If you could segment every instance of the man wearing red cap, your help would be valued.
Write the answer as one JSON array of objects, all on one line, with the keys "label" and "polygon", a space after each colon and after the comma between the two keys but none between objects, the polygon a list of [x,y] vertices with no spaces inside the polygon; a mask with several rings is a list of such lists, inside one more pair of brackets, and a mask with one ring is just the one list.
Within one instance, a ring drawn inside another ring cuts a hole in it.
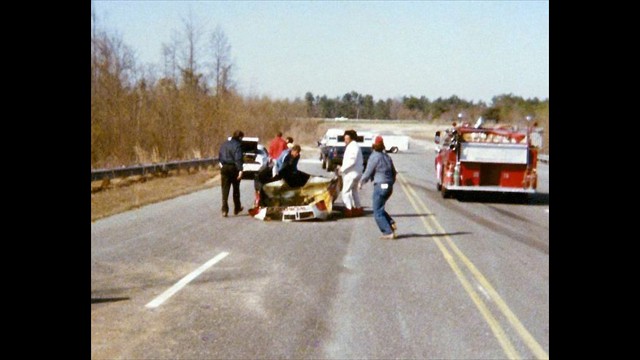
[{"label": "man wearing red cap", "polygon": [[389,240],[397,238],[396,231],[397,227],[395,222],[384,208],[387,201],[393,193],[393,186],[396,180],[397,172],[390,156],[385,151],[385,145],[381,136],[377,136],[372,147],[374,151],[369,158],[366,169],[357,188],[362,188],[362,185],[372,179],[374,186],[372,204],[375,220],[382,234],[381,239]]}]

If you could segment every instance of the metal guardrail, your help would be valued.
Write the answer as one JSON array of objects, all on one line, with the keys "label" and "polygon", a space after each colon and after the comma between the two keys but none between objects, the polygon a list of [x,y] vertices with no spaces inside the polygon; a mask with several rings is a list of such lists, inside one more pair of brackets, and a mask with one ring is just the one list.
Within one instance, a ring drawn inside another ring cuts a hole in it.
[{"label": "metal guardrail", "polygon": [[176,170],[207,166],[214,166],[218,163],[218,159],[213,157],[202,159],[177,161],[173,161],[165,163],[156,164],[136,165],[128,167],[91,170],[91,181],[95,181],[138,175],[143,175],[160,172],[167,172],[172,170]]},{"label": "metal guardrail", "polygon": [[[127,167],[107,169],[99,169],[91,171],[91,181],[97,181],[105,179],[111,179],[136,175],[143,175],[160,172],[167,172],[172,170],[176,170],[207,166],[215,166],[218,162],[218,158],[210,158],[191,160],[175,161],[157,164],[137,165]],[[549,155],[541,154],[538,156],[538,160],[549,164]]]},{"label": "metal guardrail", "polygon": [[543,162],[545,163],[549,163],[549,155],[541,154],[539,155],[538,156],[538,160]]}]

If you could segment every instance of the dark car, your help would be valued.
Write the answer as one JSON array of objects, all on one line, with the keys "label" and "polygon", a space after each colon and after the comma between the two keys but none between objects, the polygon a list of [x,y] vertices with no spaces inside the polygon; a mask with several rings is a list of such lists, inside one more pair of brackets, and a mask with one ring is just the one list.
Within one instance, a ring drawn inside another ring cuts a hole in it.
[{"label": "dark car", "polygon": [[344,142],[338,142],[338,136],[342,135],[345,130],[340,128],[331,128],[326,131],[324,136],[317,142],[320,152],[320,160],[322,163],[322,168],[325,169],[326,167],[326,159],[328,156],[328,152],[333,146],[338,145],[343,145],[344,147]]},{"label": "dark car", "polygon": [[[324,146],[322,154],[322,168],[327,170],[329,172],[334,171],[337,166],[342,165],[344,153],[347,145],[344,142],[344,136],[340,135],[338,138],[338,143],[331,146]],[[371,146],[371,142],[365,142],[365,136],[359,135],[356,139],[360,146],[361,151],[362,151],[364,167],[366,168],[367,162],[373,150]]]}]

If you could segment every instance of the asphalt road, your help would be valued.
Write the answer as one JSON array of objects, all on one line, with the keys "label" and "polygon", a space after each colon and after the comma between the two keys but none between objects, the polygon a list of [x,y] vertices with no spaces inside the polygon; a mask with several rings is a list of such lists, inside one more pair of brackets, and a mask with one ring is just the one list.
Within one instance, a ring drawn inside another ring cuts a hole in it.
[{"label": "asphalt road", "polygon": [[[361,193],[366,216],[346,219],[337,213],[328,221],[287,223],[258,221],[246,214],[221,218],[219,186],[92,222],[91,236],[91,359],[241,359],[328,358],[333,359],[374,358],[455,359],[549,358],[549,229],[548,164],[539,164],[539,192],[525,202],[510,197],[482,196],[443,199],[436,190],[433,162],[435,154],[430,143],[412,140],[410,151],[391,155],[400,174],[386,209],[397,220],[399,238],[394,241],[381,240],[371,210],[372,185],[367,183]],[[253,203],[253,182],[244,180],[241,187],[243,205],[247,210]],[[315,160],[300,165],[301,169],[312,174],[329,176]],[[334,206],[339,210],[343,203],[339,197]]]}]

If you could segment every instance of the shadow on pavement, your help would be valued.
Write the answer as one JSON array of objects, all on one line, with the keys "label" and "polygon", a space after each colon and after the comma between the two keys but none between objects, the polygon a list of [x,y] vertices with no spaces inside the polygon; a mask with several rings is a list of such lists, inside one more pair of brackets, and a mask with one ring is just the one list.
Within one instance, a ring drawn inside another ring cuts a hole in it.
[{"label": "shadow on pavement", "polygon": [[128,297],[115,297],[111,298],[91,298],[91,304],[101,303],[112,302],[122,301],[126,300],[130,300],[130,298]]},{"label": "shadow on pavement", "polygon": [[437,237],[452,236],[461,235],[472,234],[469,232],[455,232],[451,233],[446,233],[424,234],[412,233],[406,234],[398,233],[397,236],[396,240],[400,239],[411,238],[424,238],[422,237],[430,238]]},{"label": "shadow on pavement", "polygon": [[476,193],[468,192],[461,192],[454,195],[455,198],[461,202],[476,202],[491,203],[514,204],[543,205],[549,205],[549,193],[543,193],[525,194],[517,193],[500,193],[480,192]]},{"label": "shadow on pavement", "polygon": [[390,213],[390,214],[392,218],[401,217],[418,217],[429,216],[433,216],[433,214],[432,213],[414,214],[394,214]]}]

